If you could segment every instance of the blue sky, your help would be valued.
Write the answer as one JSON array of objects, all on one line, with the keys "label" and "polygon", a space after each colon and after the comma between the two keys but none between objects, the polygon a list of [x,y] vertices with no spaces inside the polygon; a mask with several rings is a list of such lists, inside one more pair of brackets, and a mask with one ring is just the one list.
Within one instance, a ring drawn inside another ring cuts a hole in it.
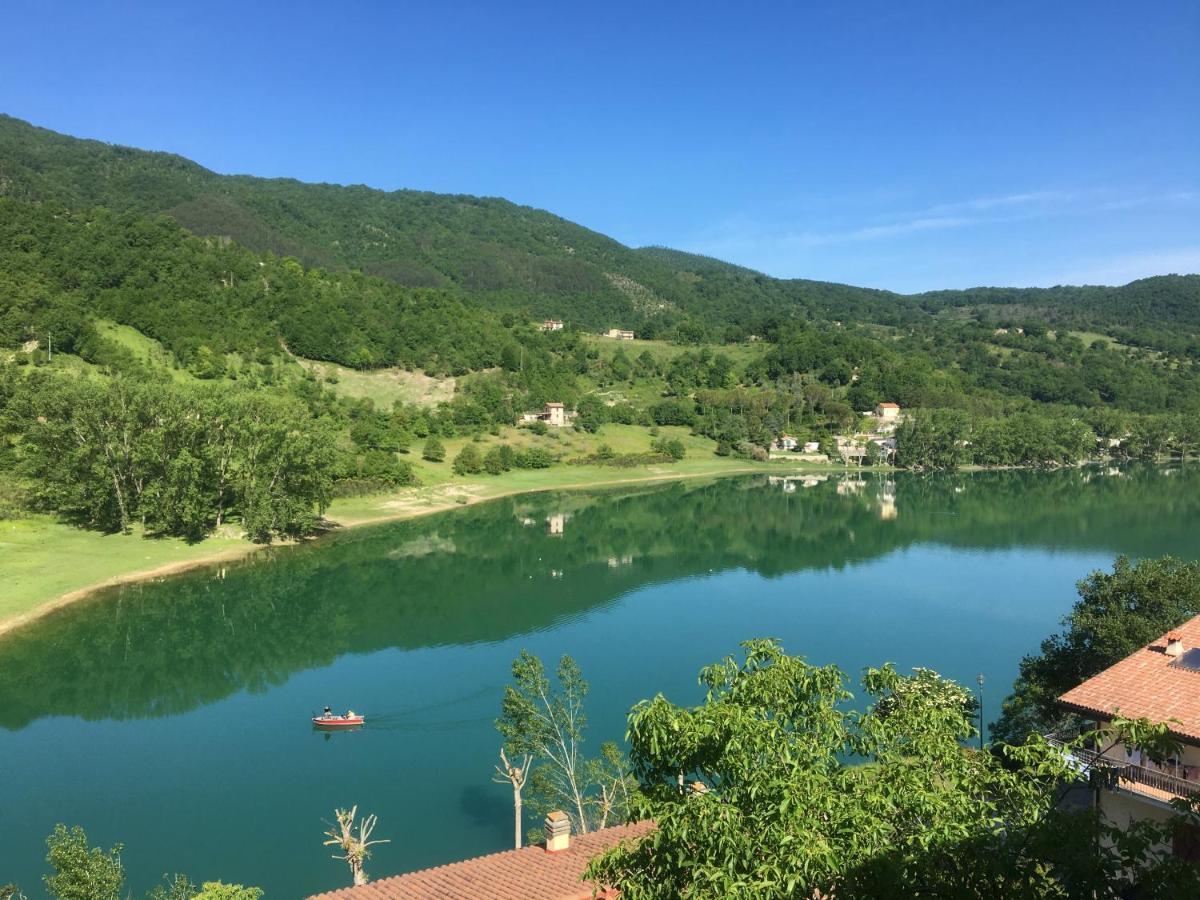
[{"label": "blue sky", "polygon": [[819,278],[907,291],[986,284],[1120,283],[1157,272],[1200,272],[1200,10],[1198,2],[808,3],[382,3],[65,3],[7,0],[0,68],[0,110],[67,133],[183,154],[217,171],[499,196],[547,209],[633,245],[657,243],[720,256],[779,276]]}]

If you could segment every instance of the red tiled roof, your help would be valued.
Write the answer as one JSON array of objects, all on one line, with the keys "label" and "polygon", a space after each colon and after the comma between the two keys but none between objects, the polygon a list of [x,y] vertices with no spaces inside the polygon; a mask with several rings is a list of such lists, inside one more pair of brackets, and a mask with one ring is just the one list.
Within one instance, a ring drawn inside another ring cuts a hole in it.
[{"label": "red tiled roof", "polygon": [[[1167,637],[1163,636],[1059,697],[1059,703],[1077,712],[1107,718],[1116,713],[1131,718],[1145,717],[1159,723],[1175,717],[1179,722],[1170,724],[1172,733],[1191,743],[1200,743],[1200,672],[1172,665],[1173,659],[1165,654]],[[1181,638],[1185,650],[1200,647],[1200,615],[1167,633]]]},{"label": "red tiled roof", "polygon": [[892,402],[882,402],[877,405],[882,408],[893,408],[900,409],[899,404]]},{"label": "red tiled roof", "polygon": [[572,836],[568,849],[551,853],[539,845],[502,852],[397,876],[380,879],[359,887],[350,887],[316,895],[309,900],[449,900],[453,898],[488,900],[592,900],[593,886],[581,878],[590,859],[624,840],[638,838],[651,830],[652,822],[645,821],[603,829],[580,836]]}]

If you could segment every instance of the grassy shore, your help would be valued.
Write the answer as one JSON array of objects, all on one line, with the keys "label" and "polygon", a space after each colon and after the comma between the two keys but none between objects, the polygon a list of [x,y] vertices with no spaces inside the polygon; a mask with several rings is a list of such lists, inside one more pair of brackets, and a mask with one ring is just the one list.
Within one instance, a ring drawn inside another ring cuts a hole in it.
[{"label": "grassy shore", "polygon": [[[260,550],[261,546],[227,533],[193,543],[177,539],[147,539],[136,533],[106,535],[69,526],[46,515],[0,521],[0,572],[4,572],[4,590],[0,595],[0,635],[107,586],[164,576],[202,565],[243,557]],[[706,455],[669,464],[624,468],[584,465],[562,465],[540,470],[516,470],[494,477],[453,478],[445,475],[421,486],[381,495],[336,500],[326,515],[330,522],[342,528],[416,517],[515,494],[547,490],[578,489],[639,482],[763,472],[811,471],[823,467],[785,462],[758,463]]]}]

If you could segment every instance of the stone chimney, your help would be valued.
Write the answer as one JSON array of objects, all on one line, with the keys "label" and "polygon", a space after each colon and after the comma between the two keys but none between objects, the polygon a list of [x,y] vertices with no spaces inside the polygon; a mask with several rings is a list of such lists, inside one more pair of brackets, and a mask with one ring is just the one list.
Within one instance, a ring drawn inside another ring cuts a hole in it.
[{"label": "stone chimney", "polygon": [[1172,633],[1167,636],[1167,644],[1164,652],[1168,657],[1177,658],[1183,655],[1184,649],[1181,636],[1177,633]]},{"label": "stone chimney", "polygon": [[548,814],[544,822],[545,840],[545,848],[547,852],[556,852],[568,849],[570,845],[570,833],[571,829],[570,820],[566,813],[561,811],[554,811]]}]

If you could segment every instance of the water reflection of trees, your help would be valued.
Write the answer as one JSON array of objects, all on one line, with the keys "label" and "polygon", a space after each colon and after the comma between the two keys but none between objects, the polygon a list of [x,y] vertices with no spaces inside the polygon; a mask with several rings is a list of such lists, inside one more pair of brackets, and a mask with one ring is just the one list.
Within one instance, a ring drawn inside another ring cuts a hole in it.
[{"label": "water reflection of trees", "polygon": [[[836,479],[788,491],[759,477],[696,484],[680,483],[593,494],[541,494],[501,501],[429,519],[343,534],[323,544],[277,552],[269,559],[113,591],[102,599],[65,610],[0,642],[0,724],[14,729],[47,714],[73,714],[90,718],[158,716],[185,711],[240,690],[265,690],[303,669],[325,665],[344,653],[500,640],[597,607],[643,584],[740,567],[771,577],[800,570],[838,568],[925,541],[978,550],[1021,546],[1148,554],[1195,552],[1189,533],[1200,521],[1200,477],[1195,472],[1140,468],[1112,477],[1097,469],[1050,472],[995,472],[886,479],[865,475],[862,489],[838,493]],[[554,515],[568,516],[563,535],[549,536],[545,521]],[[881,499],[895,504],[897,517],[880,518]]]}]

